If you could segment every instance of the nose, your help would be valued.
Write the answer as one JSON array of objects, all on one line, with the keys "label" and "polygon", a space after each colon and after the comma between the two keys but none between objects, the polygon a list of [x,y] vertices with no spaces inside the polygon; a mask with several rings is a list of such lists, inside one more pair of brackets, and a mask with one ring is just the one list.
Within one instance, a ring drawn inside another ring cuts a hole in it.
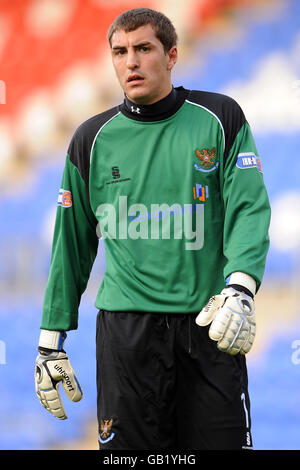
[{"label": "nose", "polygon": [[131,47],[128,51],[127,56],[127,65],[128,69],[133,70],[138,67],[138,62],[137,55],[134,49],[132,48]]}]

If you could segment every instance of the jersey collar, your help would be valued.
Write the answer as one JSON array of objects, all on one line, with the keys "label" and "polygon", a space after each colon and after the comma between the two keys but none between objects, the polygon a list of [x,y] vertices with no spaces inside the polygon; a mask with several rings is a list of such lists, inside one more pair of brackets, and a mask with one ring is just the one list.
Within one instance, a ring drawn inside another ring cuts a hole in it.
[{"label": "jersey collar", "polygon": [[182,93],[183,90],[188,91],[181,87],[175,88],[173,87],[171,92],[167,96],[161,100],[153,104],[149,105],[138,105],[129,100],[126,96],[123,103],[119,107],[121,112],[128,117],[135,120],[142,121],[157,121],[168,118],[173,114],[180,108],[184,101],[186,97],[186,93]]}]

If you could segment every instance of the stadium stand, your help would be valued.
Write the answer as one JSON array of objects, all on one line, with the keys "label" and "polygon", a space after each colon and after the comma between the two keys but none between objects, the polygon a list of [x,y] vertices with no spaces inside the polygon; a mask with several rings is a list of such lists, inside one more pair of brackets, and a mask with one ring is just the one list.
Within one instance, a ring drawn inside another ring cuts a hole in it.
[{"label": "stadium stand", "polygon": [[[101,242],[88,288],[82,299],[78,331],[68,333],[68,352],[84,390],[84,399],[78,404],[73,404],[62,394],[69,419],[63,422],[55,419],[42,408],[35,394],[33,377],[43,295],[49,268],[51,241],[56,203],[68,140],[77,126],[86,118],[118,102],[122,97],[112,73],[105,43],[106,30],[113,18],[122,10],[141,5],[137,0],[118,1],[94,0],[61,2],[57,0],[0,0],[0,142],[0,290],[0,449],[37,449],[54,448],[61,442],[78,446],[85,434],[87,424],[95,419],[96,401],[95,378],[95,293],[105,268],[105,253]],[[298,294],[300,246],[299,186],[300,160],[296,158],[300,143],[300,3],[296,0],[241,1],[233,0],[191,0],[182,2],[158,1],[143,1],[144,6],[159,8],[174,19],[182,36],[180,47],[182,62],[176,66],[173,84],[229,94],[241,104],[253,129],[273,210],[271,230],[271,246],[266,266],[265,283],[257,298],[258,330],[257,344],[249,357],[249,386],[252,399],[254,446],[258,449],[300,449],[298,388],[300,369],[299,301]],[[90,443],[91,448],[97,448],[97,435]]]}]

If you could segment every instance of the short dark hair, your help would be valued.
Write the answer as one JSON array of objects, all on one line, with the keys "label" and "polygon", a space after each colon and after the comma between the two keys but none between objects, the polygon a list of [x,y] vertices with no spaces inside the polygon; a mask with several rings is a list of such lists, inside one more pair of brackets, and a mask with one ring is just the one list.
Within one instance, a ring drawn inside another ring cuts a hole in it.
[{"label": "short dark hair", "polygon": [[155,31],[157,37],[163,45],[166,54],[172,47],[177,45],[177,33],[171,21],[163,13],[147,8],[136,8],[124,12],[116,18],[109,28],[107,36],[111,47],[112,43],[112,35],[118,30],[123,30],[127,32],[133,31],[142,26],[149,24],[152,26]]}]

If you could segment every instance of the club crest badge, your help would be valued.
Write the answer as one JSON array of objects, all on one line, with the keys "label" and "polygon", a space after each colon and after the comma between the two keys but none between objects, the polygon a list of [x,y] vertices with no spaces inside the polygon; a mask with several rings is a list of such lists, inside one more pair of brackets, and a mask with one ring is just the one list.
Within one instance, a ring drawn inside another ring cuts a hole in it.
[{"label": "club crest badge", "polygon": [[216,150],[214,146],[211,150],[207,148],[203,148],[202,150],[196,149],[195,152],[199,162],[199,164],[195,163],[194,168],[198,171],[204,172],[205,173],[213,171],[218,168],[219,164],[219,163],[216,159]]},{"label": "club crest badge", "polygon": [[101,443],[105,443],[108,442],[113,439],[115,434],[112,431],[113,419],[105,419],[100,421],[100,427],[99,440]]}]

